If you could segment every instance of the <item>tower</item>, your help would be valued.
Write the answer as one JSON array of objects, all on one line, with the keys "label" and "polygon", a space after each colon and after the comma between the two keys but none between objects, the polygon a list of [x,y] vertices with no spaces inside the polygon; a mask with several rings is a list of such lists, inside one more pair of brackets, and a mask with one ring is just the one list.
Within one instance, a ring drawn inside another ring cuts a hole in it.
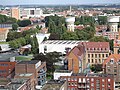
[{"label": "tower", "polygon": [[70,17],[66,17],[67,29],[69,31],[74,32],[74,27],[75,17],[74,17],[68,16]]},{"label": "tower", "polygon": [[118,22],[120,22],[120,16],[109,16],[108,19],[109,28],[111,32],[118,32]]}]

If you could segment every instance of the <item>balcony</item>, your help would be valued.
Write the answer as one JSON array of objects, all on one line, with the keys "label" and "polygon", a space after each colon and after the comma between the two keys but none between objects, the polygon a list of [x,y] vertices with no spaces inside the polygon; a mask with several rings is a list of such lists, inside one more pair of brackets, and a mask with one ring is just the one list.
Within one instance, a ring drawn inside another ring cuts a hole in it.
[{"label": "balcony", "polygon": [[78,83],[86,83],[86,80],[84,78],[83,80],[79,79]]},{"label": "balcony", "polygon": [[86,86],[82,86],[84,85],[80,86],[79,84],[78,88],[86,88]]}]

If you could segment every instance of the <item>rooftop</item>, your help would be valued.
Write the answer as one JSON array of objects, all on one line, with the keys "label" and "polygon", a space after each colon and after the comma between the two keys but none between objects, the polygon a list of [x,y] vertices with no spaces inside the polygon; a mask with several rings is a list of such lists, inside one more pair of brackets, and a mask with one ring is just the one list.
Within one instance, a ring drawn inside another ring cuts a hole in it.
[{"label": "rooftop", "polygon": [[113,77],[113,75],[105,74],[96,74],[98,73],[89,74],[79,73],[77,74],[73,73],[72,76],[80,76],[93,77]]},{"label": "rooftop", "polygon": [[72,73],[72,71],[68,70],[55,70],[56,73]]},{"label": "rooftop", "polygon": [[86,42],[84,41],[71,40],[48,40],[41,43],[44,44],[79,44],[81,42]]},{"label": "rooftop", "polygon": [[47,83],[43,86],[42,90],[59,90],[61,87],[65,82],[66,81],[54,80],[49,80],[51,81],[47,81],[49,82]]},{"label": "rooftop", "polygon": [[[29,80],[27,79],[13,79],[9,81],[10,80],[5,79],[4,81],[2,80],[4,82],[7,82],[7,84],[3,86],[0,86],[0,90],[16,90],[27,81]],[[1,81],[0,80],[0,82],[1,82]]]},{"label": "rooftop", "polygon": [[35,64],[39,62],[38,60],[32,60],[30,61],[22,61],[17,64]]}]

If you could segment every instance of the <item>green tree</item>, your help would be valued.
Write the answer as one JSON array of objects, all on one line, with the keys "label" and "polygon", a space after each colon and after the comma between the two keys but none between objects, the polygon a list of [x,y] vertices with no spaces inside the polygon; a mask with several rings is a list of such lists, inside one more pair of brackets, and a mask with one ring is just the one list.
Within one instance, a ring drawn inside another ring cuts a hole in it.
[{"label": "green tree", "polygon": [[94,42],[106,42],[108,40],[102,36],[94,36],[94,37],[89,40],[89,41]]},{"label": "green tree", "polygon": [[12,30],[17,30],[19,26],[17,25],[19,24],[15,23],[13,24],[12,25]]},{"label": "green tree", "polygon": [[31,40],[32,42],[30,43],[32,47],[31,49],[31,52],[34,54],[38,54],[39,52],[39,46],[36,36],[34,36],[30,39],[33,39]]},{"label": "green tree", "polygon": [[107,16],[98,16],[98,21],[99,25],[107,25]]},{"label": "green tree", "polygon": [[78,37],[75,32],[66,32],[62,34],[61,39],[64,40],[78,40]]},{"label": "green tree", "polygon": [[17,24],[21,27],[23,27],[27,26],[31,24],[31,21],[26,19],[27,20],[21,20],[23,21],[18,20]]},{"label": "green tree", "polygon": [[39,60],[43,62],[43,61],[47,61],[46,62],[47,65],[46,66],[48,70],[47,71],[49,74],[52,73],[52,76],[55,69],[54,63],[59,62],[57,61],[61,61],[60,56],[61,53],[55,52],[49,52],[51,53],[46,53],[46,55],[41,53],[39,54],[35,54],[33,59],[31,60]]}]

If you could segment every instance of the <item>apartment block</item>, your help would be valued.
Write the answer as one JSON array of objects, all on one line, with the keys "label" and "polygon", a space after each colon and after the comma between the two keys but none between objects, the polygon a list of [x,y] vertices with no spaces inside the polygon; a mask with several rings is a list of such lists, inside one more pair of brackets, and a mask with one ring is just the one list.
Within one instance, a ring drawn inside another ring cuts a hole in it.
[{"label": "apartment block", "polygon": [[120,54],[114,54],[110,55],[104,62],[103,65],[103,69],[104,73],[109,74],[114,76],[115,84],[116,82],[116,87],[119,87],[120,90],[120,69],[119,71],[120,67]]},{"label": "apartment block", "polygon": [[35,85],[44,85],[46,81],[46,62],[43,62],[35,60],[30,60],[32,61],[22,61],[17,64],[16,63],[15,70],[15,77],[17,77],[19,75],[23,74],[23,78],[24,78],[24,74],[28,75],[31,74],[32,74],[35,82]]},{"label": "apartment block", "polygon": [[114,90],[114,78],[112,76],[108,75],[100,74],[102,75],[98,74],[90,74],[86,75],[82,74],[72,74],[72,76],[62,76],[60,80],[66,80],[67,81],[67,85],[68,89],[66,90]]}]

